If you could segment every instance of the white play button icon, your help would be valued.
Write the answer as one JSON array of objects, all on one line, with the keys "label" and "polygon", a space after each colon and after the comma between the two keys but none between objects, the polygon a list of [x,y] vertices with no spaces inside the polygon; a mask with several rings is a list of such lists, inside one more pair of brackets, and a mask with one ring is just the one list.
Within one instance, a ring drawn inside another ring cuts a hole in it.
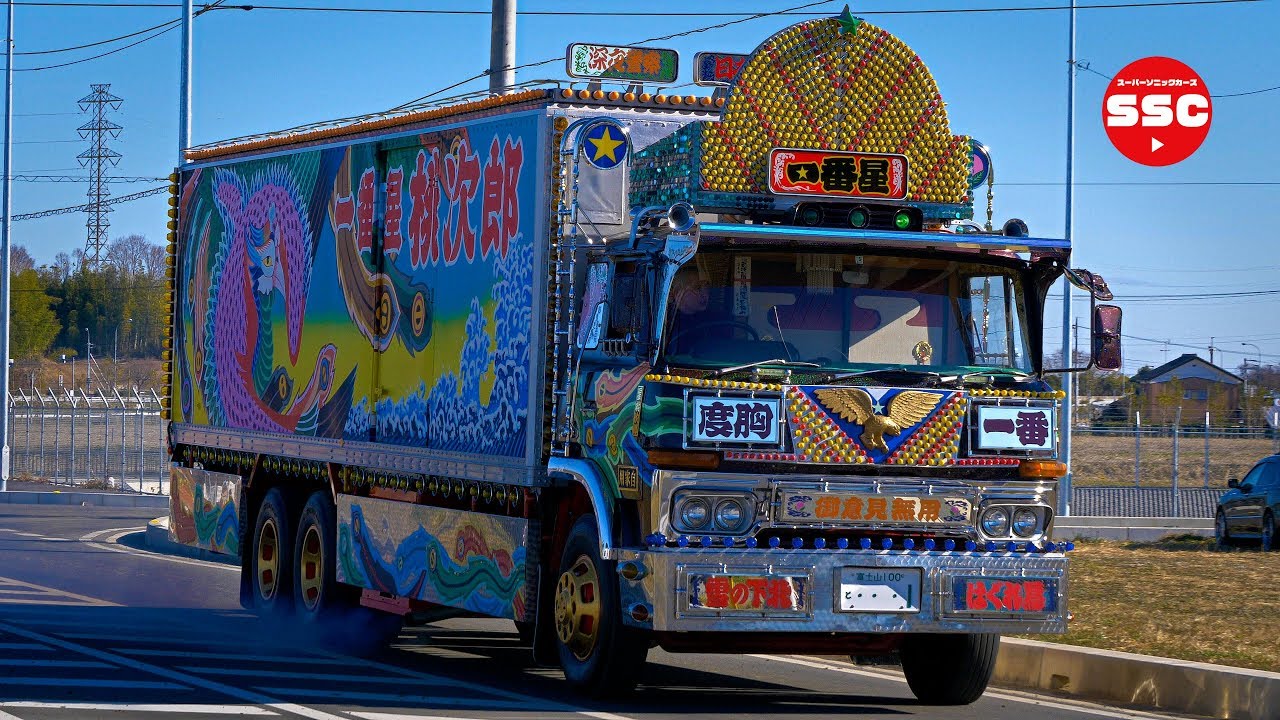
[{"label": "white play button icon", "polygon": [[1154,137],[1153,136],[1151,139],[1151,150],[1153,153],[1165,145]]}]

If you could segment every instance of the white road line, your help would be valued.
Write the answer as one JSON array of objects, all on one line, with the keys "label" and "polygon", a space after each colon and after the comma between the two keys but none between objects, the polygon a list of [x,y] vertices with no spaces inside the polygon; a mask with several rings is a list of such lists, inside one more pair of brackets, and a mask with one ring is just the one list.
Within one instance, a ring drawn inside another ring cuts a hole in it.
[{"label": "white road line", "polygon": [[328,665],[350,667],[350,663],[346,660],[300,656],[272,655],[262,655],[204,652],[181,650],[162,650],[146,648],[113,648],[113,651],[132,656],[201,659],[242,661],[266,663],[288,663]]},{"label": "white road line", "polygon": [[[1171,720],[1174,716],[1156,713],[1108,707],[1093,703],[1068,699],[1052,698],[1038,694],[1006,690],[988,690],[983,697],[1036,705],[1043,707],[1076,712],[1120,720]],[[770,661],[774,661],[847,674],[893,681],[906,684],[905,678],[896,672],[868,670],[827,662],[791,656],[777,656],[750,654],[749,657]]]},{"label": "white road line", "polygon": [[[429,715],[347,710],[347,713],[363,720],[477,720],[477,718],[471,717]],[[524,715],[518,716],[508,716],[488,714],[484,716],[484,720],[501,720],[505,717],[514,718],[528,718]]]},{"label": "white road line", "polygon": [[0,710],[0,720],[23,720],[16,716]]},{"label": "white road line", "polygon": [[[195,642],[202,646],[244,647],[248,642],[237,640],[217,640],[213,636],[205,637],[194,637],[190,634],[162,636],[156,635],[131,633],[126,630],[114,633],[106,632],[63,632],[56,630],[47,630],[51,633],[63,638],[75,640],[98,640],[112,642],[132,642],[166,644],[171,645],[176,644],[183,645]],[[39,620],[33,620],[27,624],[39,626]]]},{"label": "white road line", "polygon": [[[276,712],[255,706],[239,705],[173,704],[56,703],[28,701],[16,701],[12,702],[0,702],[0,707],[105,712],[154,712],[177,713],[184,715],[197,714],[263,716],[277,716]],[[0,711],[0,718],[7,717]]]},{"label": "white road line", "polygon": [[528,710],[561,711],[556,702],[538,700],[538,704],[534,704],[535,698],[527,697],[521,700],[511,700],[488,698],[440,696],[406,695],[400,694],[318,689],[312,688],[264,687],[259,686],[254,689],[275,695],[294,696],[301,695],[312,698],[324,698],[340,700],[375,701],[421,705],[462,706],[479,711],[483,711],[493,708],[509,709],[516,708]]},{"label": "white road line", "polygon": [[54,649],[49,647],[35,643],[17,643],[5,642],[0,644],[0,650],[13,650],[36,651],[51,651]]},{"label": "white road line", "polygon": [[42,660],[26,658],[0,658],[0,666],[43,667],[72,668],[83,668],[110,669],[116,666],[96,661],[52,660]]},{"label": "white road line", "polygon": [[44,591],[54,596],[71,598],[82,601],[82,603],[98,606],[112,606],[119,607],[118,604],[103,600],[56,589],[19,580],[12,578],[0,577],[0,581],[6,581],[6,584],[19,585],[38,590]]},{"label": "white road line", "polygon": [[39,606],[71,606],[84,607],[89,604],[78,600],[73,601],[63,600],[43,600],[32,598],[0,598],[0,604],[13,604]]},{"label": "white road line", "polygon": [[0,622],[0,631],[53,645],[69,651],[78,653],[154,675],[185,683],[254,704],[267,706],[277,711],[301,716],[317,720],[350,720],[346,717],[292,703],[281,702],[269,696],[142,662],[123,656],[99,650]]},{"label": "white road line", "polygon": [[148,689],[165,690],[191,690],[187,686],[169,682],[124,680],[95,678],[20,676],[19,676],[2,676],[0,680],[0,685],[45,686],[95,688]]},{"label": "white road line", "polygon": [[103,530],[99,530],[80,536],[78,540],[82,542],[87,542],[97,540],[109,534],[119,532],[123,535],[133,532],[145,531],[146,526],[136,527],[111,528]]},{"label": "white road line", "polygon": [[[217,562],[195,560],[172,556],[156,552],[139,550],[125,546],[90,541],[81,538],[89,547],[141,557],[207,568],[217,568],[239,573],[241,568],[237,565]],[[144,528],[138,528],[121,533],[120,537],[131,532],[136,532]]]},{"label": "white road line", "polygon": [[[225,668],[214,668],[195,666],[184,666],[178,668],[185,672],[207,675],[224,675],[238,677],[243,677],[249,674],[256,678],[301,679],[308,679],[329,682],[353,682],[365,684],[391,684],[404,685],[404,680],[400,678],[374,676],[348,673],[342,674],[331,674],[304,672],[265,670],[247,670],[239,667]],[[443,686],[450,686],[450,683],[442,678],[439,684]]]}]

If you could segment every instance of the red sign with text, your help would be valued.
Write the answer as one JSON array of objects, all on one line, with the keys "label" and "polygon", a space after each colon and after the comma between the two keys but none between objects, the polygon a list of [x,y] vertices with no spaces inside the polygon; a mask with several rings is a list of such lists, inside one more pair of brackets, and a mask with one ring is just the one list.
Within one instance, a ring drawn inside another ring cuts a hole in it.
[{"label": "red sign with text", "polygon": [[1147,166],[1168,166],[1185,160],[1196,151],[1207,137],[1212,115],[1210,95],[1201,77],[1188,66],[1174,59],[1156,56],[1141,59],[1127,65],[1111,80],[1104,96],[1102,112],[1104,128],[1112,144],[1130,160]]},{"label": "red sign with text", "polygon": [[902,199],[907,195],[908,159],[903,155],[792,149],[773,149],[769,159],[769,190],[776,194],[802,195],[845,198]]}]

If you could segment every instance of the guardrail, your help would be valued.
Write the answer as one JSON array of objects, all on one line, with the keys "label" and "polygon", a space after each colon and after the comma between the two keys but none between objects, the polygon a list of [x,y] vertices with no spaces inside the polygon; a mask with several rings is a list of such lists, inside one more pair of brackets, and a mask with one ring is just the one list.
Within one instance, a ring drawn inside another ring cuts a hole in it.
[{"label": "guardrail", "polygon": [[147,493],[168,493],[167,456],[164,439],[164,422],[160,416],[161,403],[157,391],[135,389],[123,394],[119,391],[89,393],[83,390],[45,390],[17,389],[10,394],[9,421],[10,472],[12,476],[45,479],[60,485],[94,485]]}]

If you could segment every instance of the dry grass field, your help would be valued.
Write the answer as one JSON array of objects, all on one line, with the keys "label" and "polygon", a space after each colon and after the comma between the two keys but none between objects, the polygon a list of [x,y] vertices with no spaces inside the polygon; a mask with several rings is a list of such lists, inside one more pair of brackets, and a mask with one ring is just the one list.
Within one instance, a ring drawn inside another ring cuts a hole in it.
[{"label": "dry grass field", "polygon": [[1147,545],[1102,541],[1081,542],[1071,554],[1069,605],[1075,616],[1065,636],[1038,636],[1045,640],[1085,646],[1280,672],[1280,652],[1275,639],[1280,636],[1280,585],[1274,581],[1280,573],[1280,553],[1262,553],[1254,549],[1215,551],[1210,540],[1189,536]]},{"label": "dry grass field", "polygon": [[[1132,486],[1134,479],[1135,442],[1133,437],[1113,436],[1099,436],[1080,434],[1072,437],[1072,464],[1076,486]],[[1225,488],[1229,477],[1240,478],[1259,459],[1273,452],[1273,441],[1265,438],[1210,438],[1210,486]],[[1157,437],[1143,436],[1141,442],[1141,485],[1146,486],[1170,486],[1172,477],[1173,442],[1171,437]],[[1179,483],[1181,487],[1202,487],[1204,482],[1204,462],[1205,448],[1203,436],[1185,435],[1179,439]]]}]

